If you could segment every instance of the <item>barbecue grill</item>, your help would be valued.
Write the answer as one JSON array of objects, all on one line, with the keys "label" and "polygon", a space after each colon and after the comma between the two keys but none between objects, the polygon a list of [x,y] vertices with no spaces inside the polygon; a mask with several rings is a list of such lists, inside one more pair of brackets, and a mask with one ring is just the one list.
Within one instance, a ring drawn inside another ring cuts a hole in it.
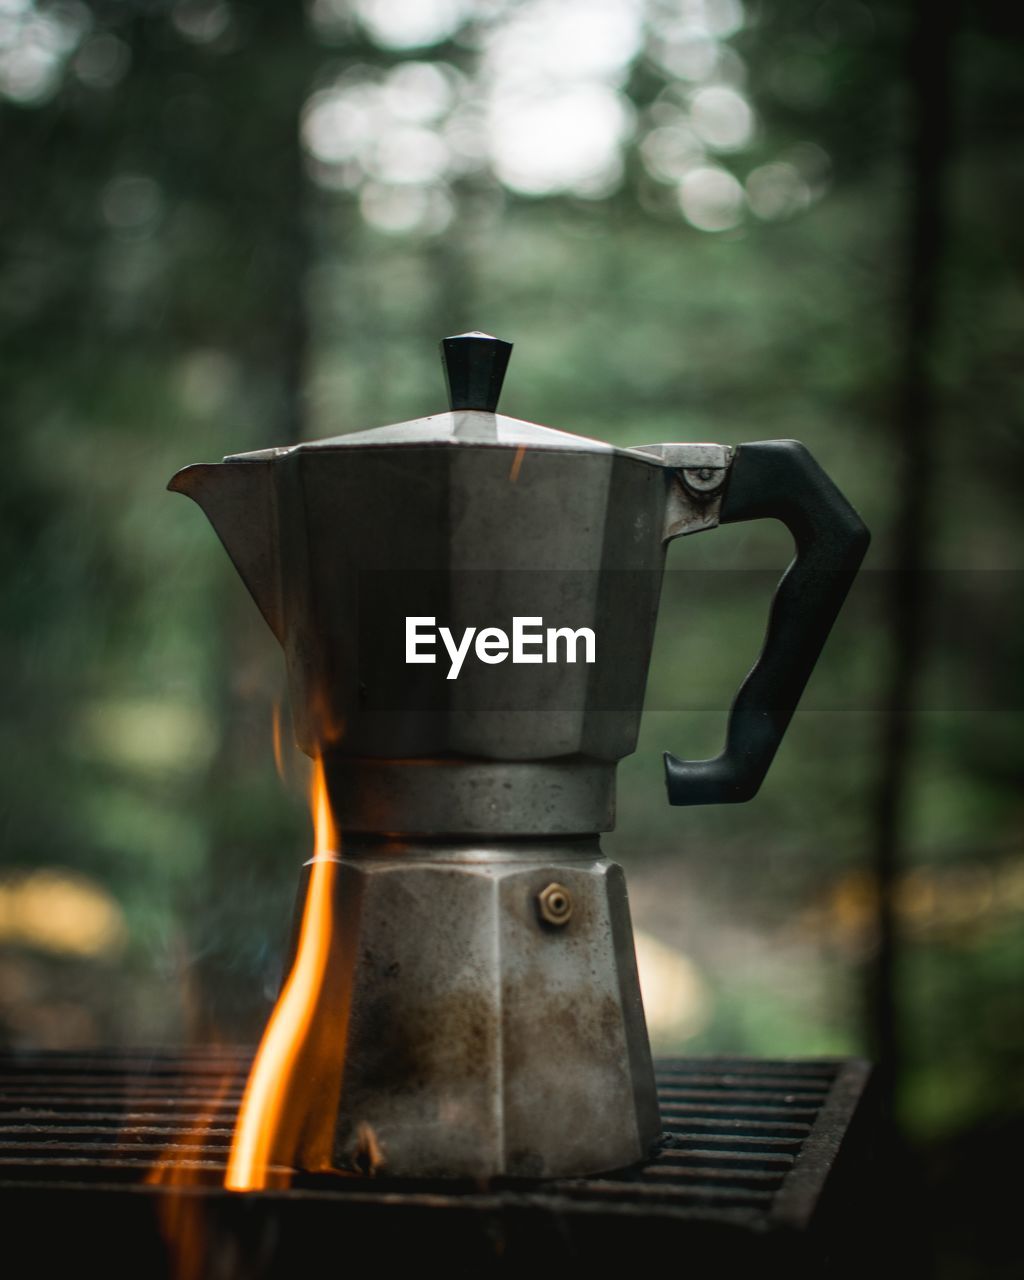
[{"label": "barbecue grill", "polygon": [[855,1251],[850,1222],[864,1184],[868,1066],[849,1060],[670,1059],[656,1064],[664,1133],[649,1161],[599,1178],[480,1183],[301,1173],[281,1189],[240,1195],[221,1186],[236,1115],[251,1059],[248,1049],[10,1053],[0,1060],[0,1177],[10,1247],[27,1249],[34,1273],[48,1276],[69,1265],[153,1280],[202,1276],[225,1280],[270,1280],[330,1264],[330,1272],[415,1273],[430,1259],[450,1275],[514,1275],[572,1268],[646,1267],[654,1258],[715,1269],[715,1275],[778,1266],[791,1276],[841,1274]]}]

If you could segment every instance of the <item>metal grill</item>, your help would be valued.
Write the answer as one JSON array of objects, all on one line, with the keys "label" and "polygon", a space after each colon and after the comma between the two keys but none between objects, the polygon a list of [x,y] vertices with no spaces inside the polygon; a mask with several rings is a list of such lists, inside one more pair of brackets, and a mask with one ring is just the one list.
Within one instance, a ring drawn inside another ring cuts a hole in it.
[{"label": "metal grill", "polygon": [[[658,1063],[658,1084],[665,1135],[650,1162],[608,1177],[480,1185],[300,1174],[288,1190],[238,1196],[219,1186],[250,1059],[247,1049],[148,1053],[23,1053],[0,1058],[0,1185],[12,1223],[19,1205],[54,1222],[78,1221],[87,1234],[112,1231],[134,1274],[174,1275],[164,1210],[171,1197],[187,1202],[201,1221],[206,1259],[220,1259],[199,1275],[247,1277],[292,1274],[304,1255],[316,1266],[317,1247],[370,1247],[379,1261],[422,1261],[424,1249],[443,1247],[449,1274],[512,1273],[546,1258],[599,1262],[631,1257],[656,1243],[689,1248],[717,1263],[780,1251],[820,1273],[823,1254],[818,1244],[830,1192],[841,1179],[839,1152],[850,1150],[850,1128],[862,1100],[869,1069],[858,1061],[669,1060]],[[146,1185],[154,1167],[188,1186]],[[45,1248],[71,1248],[58,1232]]]}]

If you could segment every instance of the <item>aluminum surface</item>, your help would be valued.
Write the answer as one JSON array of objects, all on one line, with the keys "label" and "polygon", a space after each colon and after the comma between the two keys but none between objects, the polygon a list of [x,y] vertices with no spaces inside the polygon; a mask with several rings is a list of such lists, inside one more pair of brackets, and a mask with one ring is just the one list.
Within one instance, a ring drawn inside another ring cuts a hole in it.
[{"label": "aluminum surface", "polygon": [[339,826],[345,833],[389,832],[408,835],[444,832],[452,836],[569,836],[608,831],[614,826],[615,766],[586,760],[497,762],[473,760],[410,760],[355,759],[337,752],[325,757],[325,772],[332,810]]},{"label": "aluminum surface", "polygon": [[[493,447],[479,444],[421,445],[403,443],[315,450],[299,447],[268,460],[186,468],[171,483],[203,507],[286,653],[295,738],[304,751],[408,759],[451,755],[494,760],[547,760],[575,756],[612,763],[635,750],[668,542],[674,536],[714,527],[721,498],[688,490],[677,469],[644,454],[617,450]],[[468,627],[510,630],[513,617],[543,618],[545,626],[592,629],[597,638],[597,661],[527,665],[467,663],[457,680],[447,680],[443,663],[431,667],[406,663],[405,618],[431,616],[460,636]]]},{"label": "aluminum surface", "polygon": [[[317,1017],[321,1036],[345,1047],[337,1109],[336,1160],[341,1167],[358,1167],[365,1127],[374,1133],[389,1172],[397,1176],[546,1177],[599,1172],[643,1161],[661,1130],[636,965],[622,868],[602,857],[597,840],[489,843],[476,858],[474,846],[456,842],[348,842],[336,868],[333,942]],[[300,891],[295,921],[302,917],[304,893]],[[560,892],[557,924],[549,917]]]}]

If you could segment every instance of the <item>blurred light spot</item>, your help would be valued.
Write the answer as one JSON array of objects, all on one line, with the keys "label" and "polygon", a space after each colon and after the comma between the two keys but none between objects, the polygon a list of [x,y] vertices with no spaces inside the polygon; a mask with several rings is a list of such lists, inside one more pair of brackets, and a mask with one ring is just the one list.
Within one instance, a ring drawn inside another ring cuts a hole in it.
[{"label": "blurred light spot", "polygon": [[718,64],[720,47],[717,41],[703,31],[683,32],[678,39],[658,39],[652,44],[651,55],[656,64],[675,78],[693,81],[705,80],[711,76]]},{"label": "blurred light spot", "polygon": [[748,146],[755,130],[755,114],[742,90],[746,79],[746,66],[735,50],[722,41],[744,25],[744,11],[738,0],[680,0],[651,7],[647,23],[651,33],[650,58],[668,76],[666,85],[645,114],[649,130],[640,143],[640,154],[648,173],[657,180],[676,187],[680,210],[692,225],[706,231],[722,231],[737,226],[742,220],[745,202],[744,190],[730,173],[709,161],[706,152],[734,152]]},{"label": "blurred light spot", "polygon": [[464,104],[454,110],[445,122],[442,131],[449,153],[452,169],[456,171],[472,170],[484,166],[488,156],[488,143],[486,133],[486,119],[483,104],[473,100]]},{"label": "blurred light spot", "polygon": [[692,961],[681,952],[662,943],[642,931],[635,931],[635,940],[637,964],[646,1020],[650,1037],[656,1053],[661,1045],[668,1048],[699,1033],[707,1024],[710,1012],[710,1001],[706,985]]},{"label": "blurred light spot", "polygon": [[56,24],[58,31],[56,37],[57,47],[62,54],[67,54],[74,50],[92,27],[95,18],[88,5],[77,0],[54,0],[41,7],[37,0],[36,9],[40,15]]},{"label": "blurred light spot", "polygon": [[59,87],[66,59],[71,55],[91,26],[92,16],[85,6],[72,0],[63,0],[40,11],[32,4],[9,0],[0,10],[0,93],[12,100],[27,105],[43,102],[53,95]]},{"label": "blurred light spot", "polygon": [[921,868],[915,868],[907,872],[902,881],[897,884],[895,896],[899,911],[909,919],[926,920],[934,915],[937,909],[938,897],[934,878],[930,876]]},{"label": "blurred light spot", "polygon": [[476,19],[472,34],[482,53],[473,77],[446,65],[416,59],[389,68],[349,66],[333,85],[312,93],[303,111],[302,138],[312,178],[326,189],[358,192],[364,217],[381,230],[424,229],[450,220],[452,196],[447,184],[458,175],[489,165],[505,187],[538,197],[564,192],[597,199],[610,193],[622,179],[625,146],[636,128],[632,104],[621,91],[651,29],[655,46],[673,60],[674,73],[700,85],[695,95],[676,88],[674,104],[666,99],[662,119],[653,108],[648,118],[654,127],[643,148],[644,164],[658,181],[681,185],[680,204],[694,225],[718,231],[737,224],[743,210],[744,194],[731,176],[707,164],[705,150],[732,151],[747,145],[754,129],[753,111],[740,89],[746,71],[740,58],[720,41],[743,26],[744,12],[739,0],[686,0],[653,7],[639,0],[520,0],[520,4],[459,0],[313,0],[312,17],[318,28],[334,33],[355,19],[378,44],[397,49],[425,47],[451,37],[465,20]]},{"label": "blurred light spot", "polygon": [[140,698],[102,701],[85,707],[77,720],[76,745],[83,754],[135,773],[161,773],[171,770],[199,770],[207,764],[216,745],[215,729],[205,712],[197,707],[170,701]]},{"label": "blurred light spot", "polygon": [[714,85],[700,90],[694,94],[691,107],[691,118],[694,131],[709,146],[720,151],[732,151],[740,149],[749,142],[753,128],[753,114],[746,100],[733,89],[724,86]]},{"label": "blurred light spot", "polygon": [[569,190],[583,195],[603,195],[621,174],[621,145],[631,131],[631,114],[620,94],[601,84],[581,84],[552,90],[545,94],[496,99],[490,118],[492,157],[497,175],[506,185],[525,194],[540,195]]},{"label": "blurred light spot", "polygon": [[405,62],[393,69],[384,81],[382,92],[384,105],[398,119],[418,124],[432,123],[446,113],[453,101],[453,88],[450,77],[451,71],[440,64],[417,62]]},{"label": "blurred light spot", "polygon": [[996,878],[996,897],[1003,910],[1013,913],[1024,912],[1024,858],[1009,863],[1000,868]]},{"label": "blurred light spot", "polygon": [[[995,890],[992,872],[986,866],[965,866],[950,869],[944,876],[943,892],[938,895],[940,923],[948,926],[974,924],[990,914],[995,906]],[[903,912],[904,904],[897,895],[897,908]]]},{"label": "blurred light spot", "polygon": [[831,173],[831,161],[826,151],[817,144],[807,141],[802,141],[787,149],[780,158],[782,162],[789,163],[795,168],[807,186],[812,200],[819,199],[827,189]]},{"label": "blurred light spot", "polygon": [[448,169],[448,150],[441,138],[431,130],[409,126],[389,130],[381,136],[373,150],[368,166],[370,174],[384,182],[395,184],[427,184],[442,178]]},{"label": "blurred light spot", "polygon": [[724,169],[712,166],[702,166],[691,170],[680,181],[678,192],[679,205],[685,217],[695,228],[706,231],[723,231],[737,226],[742,219],[744,204],[744,192],[738,181]]},{"label": "blurred light spot", "polygon": [[621,147],[633,131],[632,109],[618,90],[641,46],[643,12],[638,0],[606,0],[596,7],[585,0],[527,0],[489,32],[480,75],[487,102],[486,116],[492,162],[499,178],[511,188],[534,196],[568,190],[587,197],[607,194],[619,180],[622,169]]},{"label": "blurred light spot", "polygon": [[452,203],[446,191],[416,186],[393,186],[369,182],[364,185],[360,198],[360,209],[367,222],[379,230],[390,233],[406,233],[414,231],[430,235],[438,234],[448,226],[453,215]]},{"label": "blurred light spot", "polygon": [[105,185],[101,195],[100,206],[104,218],[113,229],[132,231],[147,227],[156,221],[162,209],[161,191],[157,183],[145,175],[126,173],[117,176]]},{"label": "blurred light spot", "polygon": [[354,0],[353,7],[358,18],[374,42],[386,48],[401,49],[432,46],[452,35],[463,19],[467,9],[466,0]]},{"label": "blurred light spot", "polygon": [[771,163],[759,167],[751,172],[745,184],[750,207],[756,216],[765,220],[774,220],[789,217],[807,207],[810,202],[810,190],[795,167],[786,163]]},{"label": "blurred light spot", "polygon": [[725,38],[739,30],[744,25],[744,11],[740,0],[675,0],[669,3],[653,4],[649,16],[650,27],[662,38],[673,40],[709,35]]},{"label": "blurred light spot", "polygon": [[[1024,858],[1008,858],[1000,865],[921,866],[910,869],[893,886],[893,906],[903,932],[911,939],[959,938],[974,936],[1000,928],[1024,910]],[[837,879],[824,899],[804,913],[804,924],[831,945],[857,955],[869,954],[875,945],[879,898],[877,882],[868,871],[850,871]]]},{"label": "blurred light spot", "polygon": [[746,84],[748,74],[745,61],[731,45],[721,45],[714,78],[717,82],[741,88]]},{"label": "blurred light spot", "polygon": [[721,38],[729,36],[740,30],[744,23],[744,12],[740,0],[703,0],[704,22],[711,33]]},{"label": "blurred light spot", "polygon": [[466,168],[465,162],[454,158],[443,131],[435,125],[453,102],[453,72],[419,63],[407,63],[381,78],[370,69],[354,68],[331,88],[320,90],[308,99],[303,114],[301,133],[304,146],[314,160],[310,174],[327,189],[361,191],[360,207],[366,220],[379,229],[393,233],[416,231],[434,235],[448,225],[453,212],[445,183],[450,173]]},{"label": "blurred light spot", "polygon": [[357,162],[344,162],[324,163],[312,157],[307,163],[306,168],[313,181],[320,187],[328,191],[347,192],[358,191],[365,180],[364,171]]},{"label": "blurred light spot", "polygon": [[655,128],[647,134],[641,144],[640,150],[646,168],[651,175],[661,181],[674,184],[705,159],[703,148],[693,131],[686,124]]},{"label": "blurred light spot", "polygon": [[90,38],[80,48],[73,61],[73,69],[79,80],[90,89],[111,89],[122,80],[131,63],[131,51],[129,46],[115,35],[103,32]]},{"label": "blurred light spot", "polygon": [[487,75],[505,83],[526,81],[541,86],[552,81],[572,82],[595,80],[621,84],[628,68],[640,50],[643,25],[643,9],[639,0],[602,0],[598,5],[589,0],[525,0],[494,28],[486,44],[485,62]]},{"label": "blurred light spot", "polygon": [[95,957],[117,951],[127,939],[127,928],[123,914],[116,900],[91,880],[69,872],[45,869],[0,881],[0,943],[28,946],[53,953]]},{"label": "blurred light spot", "polygon": [[307,103],[303,114],[302,138],[308,150],[319,160],[326,164],[334,164],[356,157],[373,135],[373,103],[371,94],[365,86],[357,86],[341,93],[325,89],[313,95]]},{"label": "blurred light spot", "polygon": [[683,89],[648,113],[654,128],[644,147],[644,164],[660,182],[685,185],[679,201],[693,224],[717,231],[738,223],[744,201],[742,190],[724,171],[708,179],[705,149],[732,151],[748,144],[755,124],[752,110],[739,88],[746,72],[741,59],[721,41],[744,25],[744,10],[738,0],[687,0],[652,6],[641,0],[522,0],[514,5],[497,0],[313,0],[313,25],[330,35],[356,20],[377,44],[396,49],[426,47],[452,37],[463,22],[475,19],[472,35],[481,55],[473,77],[441,62],[407,61],[392,67],[349,66],[334,84],[312,93],[303,111],[302,138],[312,179],[329,190],[358,192],[364,217],[382,231],[423,230],[450,220],[452,195],[448,185],[456,176],[488,165],[505,186],[529,196],[567,192],[595,199],[609,194],[622,179],[625,146],[636,128],[633,107],[622,91],[649,30],[655,46],[673,60],[671,72],[701,86],[692,97]]},{"label": "blurred light spot", "polygon": [[201,44],[211,43],[226,32],[231,22],[231,11],[229,5],[222,0],[180,0],[174,6],[171,16],[174,25],[181,35],[194,43]]}]

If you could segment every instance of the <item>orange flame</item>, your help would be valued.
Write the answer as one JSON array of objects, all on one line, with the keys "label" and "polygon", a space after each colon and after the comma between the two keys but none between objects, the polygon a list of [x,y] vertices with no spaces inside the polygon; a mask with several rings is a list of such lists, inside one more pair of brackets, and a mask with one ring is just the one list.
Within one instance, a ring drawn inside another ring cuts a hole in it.
[{"label": "orange flame", "polygon": [[526,450],[526,446],[520,445],[514,456],[510,469],[508,479],[510,483],[517,483],[525,455]]},{"label": "orange flame", "polygon": [[210,1182],[209,1148],[211,1136],[217,1133],[222,1108],[230,1108],[229,1096],[236,1077],[226,1068],[214,1085],[212,1092],[179,1142],[170,1144],[148,1172],[144,1180],[145,1185],[165,1188],[167,1193],[157,1204],[157,1221],[168,1248],[169,1274],[173,1280],[196,1280],[203,1275],[209,1248],[209,1231],[204,1200],[191,1195],[189,1190]]},{"label": "orange flame", "polygon": [[315,830],[314,855],[293,964],[268,1023],[251,1070],[238,1117],[224,1185],[232,1190],[257,1190],[287,1182],[301,1142],[304,1168],[331,1168],[333,1121],[315,1078],[324,1072],[322,1037],[314,1034],[314,1013],[320,1003],[327,980],[331,948],[334,891],[338,862],[339,839],[330,809],[322,762],[315,760],[310,796]]},{"label": "orange flame", "polygon": [[281,704],[279,699],[274,703],[272,715],[272,742],[275,765],[279,778],[285,782],[285,770],[281,718]]}]

